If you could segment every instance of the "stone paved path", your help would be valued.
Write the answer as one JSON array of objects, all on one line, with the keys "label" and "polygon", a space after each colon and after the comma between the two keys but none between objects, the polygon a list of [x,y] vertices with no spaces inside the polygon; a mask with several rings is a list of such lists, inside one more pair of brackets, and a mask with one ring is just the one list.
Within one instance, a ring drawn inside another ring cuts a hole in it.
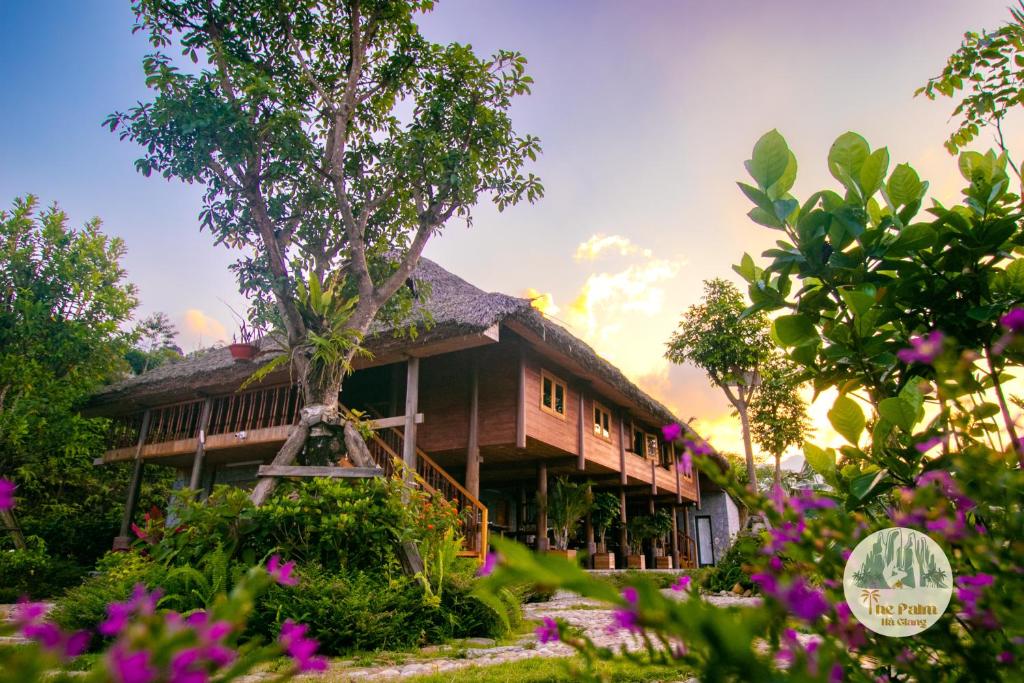
[{"label": "stone paved path", "polygon": [[[331,666],[332,679],[342,681],[395,680],[418,675],[440,673],[473,665],[485,666],[529,658],[568,657],[576,652],[570,647],[558,642],[543,644],[531,632],[515,644],[495,647],[470,647],[460,652],[458,657],[445,656],[444,650],[439,651],[437,658],[419,659],[400,665],[351,668],[343,664]],[[644,642],[626,631],[608,632],[608,627],[612,622],[612,611],[603,607],[599,602],[582,598],[568,592],[558,592],[549,602],[524,604],[524,618],[531,620],[539,620],[545,617],[560,618],[583,631],[598,645],[617,649],[623,645],[630,649],[641,649]],[[711,595],[704,598],[710,602],[719,605],[753,605],[759,603],[759,598]],[[665,590],[666,595],[678,596],[670,590]]]}]

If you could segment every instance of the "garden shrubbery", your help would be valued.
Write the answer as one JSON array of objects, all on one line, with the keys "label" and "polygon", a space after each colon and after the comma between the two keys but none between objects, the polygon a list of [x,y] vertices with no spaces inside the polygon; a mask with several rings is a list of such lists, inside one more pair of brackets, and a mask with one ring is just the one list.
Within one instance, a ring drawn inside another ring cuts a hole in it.
[{"label": "garden shrubbery", "polygon": [[[257,600],[247,634],[272,639],[286,619],[307,624],[325,652],[334,654],[356,650],[402,649],[458,637],[501,635],[509,626],[503,616],[471,594],[475,561],[455,556],[461,545],[456,512],[445,500],[405,488],[399,479],[359,481],[319,480],[281,486],[268,504],[256,509],[242,490],[218,486],[206,502],[193,502],[186,491],[173,500],[168,520],[153,510],[136,532],[140,537],[132,552],[107,555],[100,563],[100,573],[67,593],[56,605],[54,620],[65,629],[92,629],[105,618],[107,603],[124,600],[137,582],[162,591],[159,606],[185,614],[210,607],[218,595],[232,589],[252,565],[262,564],[274,553],[297,563],[296,587],[275,585]],[[406,540],[418,544],[424,563],[424,572],[412,578],[404,572],[395,550]],[[519,602],[510,592],[505,606],[516,614]]]}]

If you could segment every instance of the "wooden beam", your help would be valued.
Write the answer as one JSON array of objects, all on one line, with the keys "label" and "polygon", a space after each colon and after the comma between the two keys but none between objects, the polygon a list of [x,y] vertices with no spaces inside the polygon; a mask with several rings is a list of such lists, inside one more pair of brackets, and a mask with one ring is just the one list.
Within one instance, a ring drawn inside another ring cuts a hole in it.
[{"label": "wooden beam", "polygon": [[[407,420],[405,414],[392,417],[375,419],[368,421],[369,428],[376,430],[399,427],[405,427]],[[424,413],[416,413],[414,417],[415,424],[420,424],[424,422]]]},{"label": "wooden beam", "polygon": [[619,492],[620,519],[619,532],[619,539],[622,567],[627,567],[627,562],[626,557],[629,553],[627,531],[627,521],[626,492],[624,487],[620,487]]},{"label": "wooden beam", "polygon": [[[595,540],[595,532],[592,517],[591,509],[588,508],[585,518],[585,536],[587,547],[589,567],[593,568],[594,557],[597,548]],[[593,493],[592,486],[588,485],[588,494],[593,501]]]},{"label": "wooden beam", "polygon": [[676,500],[677,504],[681,504],[683,502],[681,490],[681,473],[680,473],[678,460],[674,442],[670,443],[670,452],[672,465],[675,472],[676,494]]},{"label": "wooden beam", "polygon": [[479,357],[475,355],[471,358],[469,391],[470,397],[468,435],[465,480],[466,488],[474,498],[479,499],[480,479],[479,417]]},{"label": "wooden beam", "polygon": [[547,512],[547,485],[548,481],[547,464],[543,461],[538,464],[537,471],[538,504],[537,509],[537,537],[536,550],[545,552],[548,548],[547,527],[548,523]]},{"label": "wooden beam", "polygon": [[348,467],[263,465],[259,467],[258,476],[263,477],[312,477],[335,478],[370,478],[383,476],[384,471],[380,468]]},{"label": "wooden beam", "polygon": [[143,472],[144,461],[141,456],[143,447],[147,438],[151,420],[151,413],[149,409],[144,412],[139,434],[131,479],[129,485],[128,495],[120,529],[119,536],[114,541],[114,549],[127,549],[130,542],[128,534],[138,500]]},{"label": "wooden beam", "polygon": [[526,420],[525,416],[526,396],[526,359],[525,348],[520,347],[518,363],[518,390],[516,420],[516,447],[522,449],[526,449]]},{"label": "wooden beam", "polygon": [[657,461],[652,459],[650,465],[651,463],[651,495],[653,496],[657,495]]},{"label": "wooden beam", "polygon": [[577,465],[577,469],[581,471],[585,470],[586,465],[585,452],[585,409],[585,401],[583,385],[579,385],[578,390],[579,395],[578,406],[578,414],[577,452],[578,458]]},{"label": "wooden beam", "polygon": [[674,504],[671,508],[672,525],[671,538],[671,553],[674,568],[678,569],[681,567],[679,554],[678,533],[678,519],[677,521],[678,509]]},{"label": "wooden beam", "polygon": [[194,491],[198,491],[199,489],[205,456],[206,432],[208,428],[212,409],[212,399],[208,398],[204,402],[198,427],[198,442],[194,458],[189,487]]},{"label": "wooden beam", "polygon": [[408,357],[407,365],[406,393],[403,438],[403,461],[412,473],[416,471],[416,425],[415,416],[418,411],[418,393],[420,359],[416,357]]}]

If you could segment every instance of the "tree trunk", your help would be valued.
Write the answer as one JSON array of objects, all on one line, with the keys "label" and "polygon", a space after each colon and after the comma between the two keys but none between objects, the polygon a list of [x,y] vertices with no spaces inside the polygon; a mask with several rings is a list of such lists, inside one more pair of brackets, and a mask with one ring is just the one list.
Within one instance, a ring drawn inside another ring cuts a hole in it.
[{"label": "tree trunk", "polygon": [[749,420],[747,412],[747,401],[745,387],[740,384],[739,391],[739,399],[736,405],[741,421],[743,439],[749,482],[749,487],[753,492],[757,492],[757,481],[751,441]]},{"label": "tree trunk", "polygon": [[776,452],[775,457],[774,486],[777,490],[781,488],[781,454]]}]

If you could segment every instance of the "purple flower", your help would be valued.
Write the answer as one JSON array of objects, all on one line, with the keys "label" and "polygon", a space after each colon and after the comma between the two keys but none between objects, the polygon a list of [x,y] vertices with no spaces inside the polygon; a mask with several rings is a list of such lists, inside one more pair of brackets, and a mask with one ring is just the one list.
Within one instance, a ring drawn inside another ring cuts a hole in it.
[{"label": "purple flower", "polygon": [[1010,332],[1015,333],[1019,333],[1024,332],[1024,307],[1016,307],[1001,317],[1000,322],[1002,326]]},{"label": "purple flower", "polygon": [[945,437],[942,435],[938,435],[921,442],[915,444],[915,449],[922,454],[926,453],[930,450],[944,441]]},{"label": "purple flower", "polygon": [[488,552],[485,557],[484,561],[477,571],[477,576],[481,577],[488,576],[493,572],[497,565],[498,559],[497,553],[493,552]]},{"label": "purple flower", "polygon": [[39,622],[45,615],[47,611],[47,606],[43,603],[34,603],[22,598],[13,611],[12,619],[16,626],[21,627]]},{"label": "purple flower", "polygon": [[628,586],[622,589],[622,597],[629,605],[635,608],[638,602],[638,594],[637,589],[631,586]]},{"label": "purple flower", "polygon": [[543,644],[551,642],[557,642],[560,638],[558,625],[556,621],[549,617],[544,617],[542,625],[536,627],[536,634],[539,641]]},{"label": "purple flower", "polygon": [[973,576],[968,575],[957,577],[956,581],[960,586],[983,587],[991,585],[994,583],[994,577],[991,575],[983,573],[979,573]]},{"label": "purple flower", "polygon": [[613,634],[619,630],[625,630],[635,633],[641,631],[638,622],[638,614],[633,610],[617,608],[612,612],[612,624],[608,626],[607,631],[609,634]]},{"label": "purple flower", "polygon": [[829,683],[841,683],[844,677],[843,667],[837,663],[832,666],[829,675]]},{"label": "purple flower", "polygon": [[671,423],[673,424],[664,425],[662,428],[663,437],[666,442],[672,442],[679,438],[683,430],[681,425],[677,423]]},{"label": "purple flower", "polygon": [[1009,664],[1013,662],[1015,658],[1011,652],[1007,651],[1003,651],[998,654],[996,658],[999,663],[1004,664]]},{"label": "purple flower", "polygon": [[714,451],[707,442],[701,442],[687,439],[683,441],[685,450],[696,456],[707,456],[712,455]]},{"label": "purple flower", "polygon": [[38,643],[46,649],[51,650],[62,649],[64,638],[63,634],[55,624],[43,622],[45,623],[35,623],[27,625],[21,631],[23,636]]},{"label": "purple flower", "polygon": [[693,463],[691,453],[688,451],[682,451],[677,467],[680,472],[687,476],[692,476],[692,465]]},{"label": "purple flower", "polygon": [[14,507],[14,493],[16,486],[12,481],[2,478],[0,478],[0,509],[10,509]]},{"label": "purple flower", "polygon": [[752,582],[758,585],[762,593],[769,595],[775,595],[778,591],[778,585],[774,575],[763,573],[755,573],[750,576]]},{"label": "purple flower", "polygon": [[784,596],[784,601],[795,616],[808,622],[813,622],[829,611],[829,605],[822,591],[809,587],[801,577],[796,577]]},{"label": "purple flower", "polygon": [[209,677],[202,667],[202,651],[197,648],[190,648],[181,651],[174,655],[170,663],[170,673],[169,682],[174,683],[206,683]]},{"label": "purple flower", "polygon": [[131,652],[120,646],[116,646],[107,653],[108,667],[116,683],[150,683],[156,679],[157,673],[150,661],[150,653],[146,650]]},{"label": "purple flower", "polygon": [[270,575],[278,584],[288,586],[296,586],[299,580],[291,575],[296,565],[294,561],[290,561],[282,564],[280,555],[274,554],[268,562],[267,570]]},{"label": "purple flower", "polygon": [[675,583],[670,586],[673,591],[680,592],[686,591],[689,589],[691,581],[691,577],[687,575],[682,575],[677,578]]},{"label": "purple flower", "polygon": [[121,632],[127,624],[129,618],[133,611],[133,606],[129,603],[112,603],[107,605],[107,619],[99,625],[98,630],[102,635],[110,637],[115,636]]},{"label": "purple flower", "polygon": [[918,363],[931,364],[941,354],[945,335],[940,331],[936,330],[921,336],[910,338],[911,347],[898,350],[897,357],[903,362],[909,364]]},{"label": "purple flower", "polygon": [[299,624],[287,619],[281,627],[279,641],[287,653],[296,663],[299,672],[316,671],[326,670],[327,666],[326,658],[314,656],[319,645],[316,640],[304,637],[309,626],[303,624]]},{"label": "purple flower", "polygon": [[776,573],[781,572],[783,568],[783,564],[781,560],[777,555],[772,555],[769,560],[769,568]]}]

